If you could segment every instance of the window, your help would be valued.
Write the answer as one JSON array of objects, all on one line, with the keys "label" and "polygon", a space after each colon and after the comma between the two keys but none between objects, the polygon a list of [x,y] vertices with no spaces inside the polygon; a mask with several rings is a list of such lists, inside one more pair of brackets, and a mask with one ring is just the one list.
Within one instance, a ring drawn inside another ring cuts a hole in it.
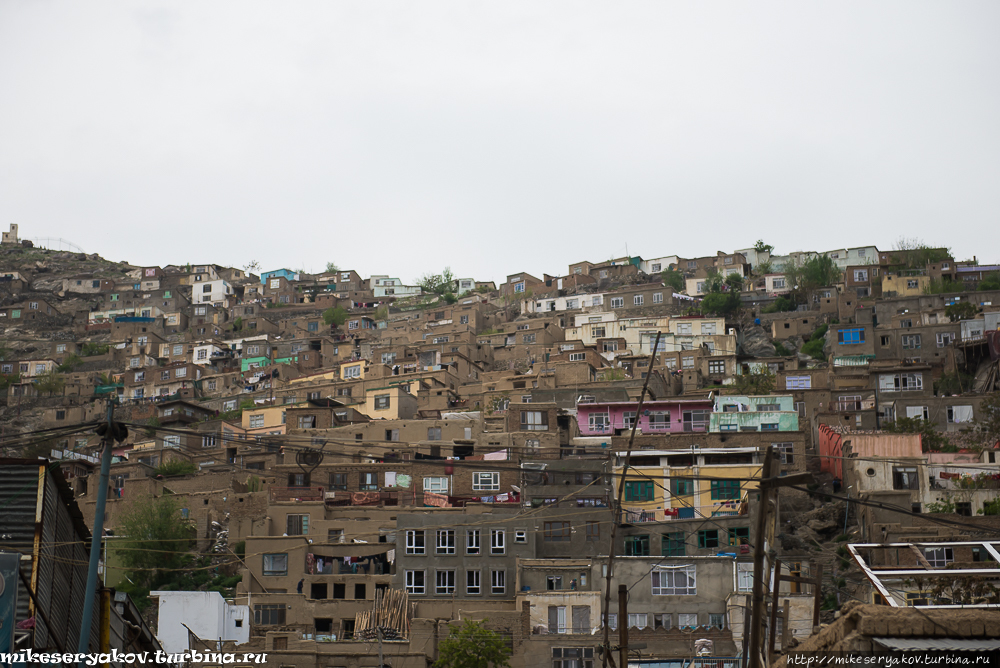
[{"label": "window", "polygon": [[772,446],[776,449],[778,456],[779,454],[781,464],[793,464],[793,443],[772,443]]},{"label": "window", "polygon": [[728,530],[728,545],[732,546],[743,545],[748,545],[750,536],[749,527],[736,527]]},{"label": "window", "polygon": [[960,423],[973,422],[973,409],[972,405],[956,405],[947,407],[947,422],[955,424]]},{"label": "window", "polygon": [[918,468],[914,467],[893,467],[893,489],[900,490],[919,490]]},{"label": "window", "polygon": [[431,427],[427,429],[427,441],[438,441],[442,440],[442,433],[440,427]]},{"label": "window", "polygon": [[261,428],[265,426],[265,417],[262,413],[258,415],[249,415],[249,428],[253,429],[257,428]]},{"label": "window", "polygon": [[315,428],[316,424],[316,415],[306,415],[298,417],[298,429],[310,429]]},{"label": "window", "polygon": [[671,482],[672,491],[670,492],[675,496],[686,496],[693,493],[693,481],[691,480],[673,478]]},{"label": "window", "polygon": [[600,538],[600,523],[597,521],[587,521],[586,526],[586,541],[591,542],[599,542]]},{"label": "window", "polygon": [[374,400],[374,406],[375,410],[386,410],[390,408],[390,394],[383,394],[381,395],[375,395]]},{"label": "window", "polygon": [[407,570],[405,573],[405,583],[407,594],[414,594],[423,595],[425,592],[425,572],[421,570]]},{"label": "window", "polygon": [[286,576],[288,573],[288,556],[286,552],[279,554],[263,554],[263,576]]},{"label": "window", "polygon": [[719,500],[740,499],[740,480],[711,480],[711,500]]},{"label": "window", "polygon": [[649,429],[660,430],[669,429],[670,421],[670,416],[668,412],[664,411],[651,411],[648,420]]},{"label": "window", "polygon": [[912,419],[929,420],[929,410],[927,406],[906,406],[906,417]]},{"label": "window", "polygon": [[570,353],[569,357],[569,361],[573,362],[574,361],[585,361],[586,357],[586,353]]},{"label": "window", "polygon": [[942,348],[951,345],[955,339],[954,333],[946,332],[948,333],[937,333],[936,337],[937,343],[937,347]]},{"label": "window", "polygon": [[861,270],[854,270],[854,282],[868,282],[868,272],[865,268]]},{"label": "window", "polygon": [[649,535],[634,535],[632,536],[626,536],[624,540],[625,556],[650,556],[650,539]]},{"label": "window", "polygon": [[905,335],[901,336],[903,349],[919,349],[921,346],[921,340],[922,338],[920,334],[913,334],[911,335]]},{"label": "window", "polygon": [[737,563],[737,588],[739,592],[751,592],[753,588],[753,579],[754,563]]},{"label": "window", "polygon": [[421,555],[425,554],[425,532],[422,530],[406,530],[406,544],[405,553],[411,555]]},{"label": "window", "polygon": [[865,342],[865,333],[864,328],[852,328],[838,331],[838,344],[843,345],[860,344]]},{"label": "window", "polygon": [[725,614],[709,613],[709,626],[717,628],[721,630],[725,627]]},{"label": "window", "polygon": [[725,374],[725,361],[720,360],[716,361],[709,361],[708,367],[710,372],[708,373],[718,375]]},{"label": "window", "polygon": [[901,373],[899,374],[884,374],[879,376],[880,390],[892,392],[907,391],[917,391],[922,390],[922,373]]},{"label": "window", "polygon": [[475,472],[473,475],[473,482],[472,487],[474,491],[499,491],[500,487],[500,476],[499,472]]},{"label": "window", "polygon": [[636,420],[637,411],[624,411],[623,414],[623,421],[625,429],[632,429],[635,424]]},{"label": "window", "polygon": [[391,352],[387,353],[382,353],[381,360],[382,364],[391,364],[395,362],[396,356],[396,352]]},{"label": "window", "polygon": [[786,286],[786,279],[783,277],[777,278],[772,279],[772,289],[784,289]]},{"label": "window", "polygon": [[570,522],[545,522],[544,527],[543,540],[546,542],[569,542],[571,539],[571,526]]},{"label": "window", "polygon": [[469,316],[467,315],[463,315],[461,316],[460,317],[460,324],[468,324],[469,322]]},{"label": "window", "polygon": [[525,450],[526,454],[532,455],[537,455],[540,451],[540,439],[528,439],[524,441]]},{"label": "window", "polygon": [[455,570],[437,570],[436,573],[435,594],[455,594]]},{"label": "window", "polygon": [[256,604],[254,607],[254,621],[255,625],[265,626],[274,625],[284,625],[286,622],[286,615],[287,605],[283,603],[281,604]]},{"label": "window", "polygon": [[919,284],[917,280],[913,279],[909,279],[908,281],[907,279],[907,288],[910,289],[917,289]]},{"label": "window", "polygon": [[698,548],[719,548],[719,532],[716,528],[711,530],[698,530]]},{"label": "window", "polygon": [[912,328],[912,319],[901,319],[900,322],[900,328]]},{"label": "window", "polygon": [[481,553],[480,542],[480,531],[477,529],[470,529],[466,531],[466,554],[473,555],[477,555]]},{"label": "window", "polygon": [[352,365],[344,368],[344,378],[360,378],[361,374],[361,365]]},{"label": "window", "polygon": [[628,613],[628,627],[642,629],[647,626],[647,613]]},{"label": "window", "polygon": [[559,576],[550,575],[546,577],[547,590],[549,591],[562,590],[562,578],[563,577]]},{"label": "window", "polygon": [[548,413],[545,411],[521,411],[520,416],[520,429],[530,431],[548,431]]},{"label": "window", "polygon": [[449,491],[449,477],[424,477],[423,482],[423,491],[428,492],[442,494],[447,494]]},{"label": "window", "polygon": [[329,473],[329,488],[332,490],[347,490],[347,473]]},{"label": "window", "polygon": [[[144,378],[145,374],[144,372],[136,372],[134,375],[134,381],[137,382],[144,382]],[[36,366],[36,373],[38,373],[38,370]]]},{"label": "window", "polygon": [[941,547],[935,548],[925,548],[925,556],[929,564],[935,568],[943,568],[954,562],[953,548]]},{"label": "window", "polygon": [[799,389],[811,389],[811,376],[805,375],[807,376],[786,376],[785,381],[785,386],[786,390]]},{"label": "window", "polygon": [[684,532],[673,532],[666,534],[662,534],[661,543],[661,551],[663,556],[685,556],[686,552],[686,544]]},{"label": "window", "polygon": [[[696,565],[684,565],[675,567],[659,566],[655,567],[651,573],[652,595],[696,595]],[[680,624],[684,625],[683,612],[680,619]]]},{"label": "window", "polygon": [[706,281],[696,281],[696,294],[705,294],[706,285]]},{"label": "window", "polygon": [[286,532],[288,536],[301,535],[307,535],[309,532],[309,514],[290,515],[286,516]]},{"label": "window", "polygon": [[506,589],[505,582],[505,570],[491,570],[491,593],[496,594],[504,594]]},{"label": "window", "polygon": [[481,572],[478,570],[466,570],[466,595],[481,595]]},{"label": "window", "polygon": [[505,553],[505,529],[490,529],[491,537],[491,554],[496,555],[501,555]]},{"label": "window", "polygon": [[653,302],[654,304],[663,302],[663,294],[661,293],[654,293],[652,297],[653,297]]},{"label": "window", "polygon": [[655,499],[654,485],[653,481],[629,481],[625,483],[625,501],[651,501]]},{"label": "window", "polygon": [[639,306],[643,305],[644,299],[643,295],[639,294],[640,295],[634,295],[633,302],[634,300],[634,305]]},{"label": "window", "polygon": [[624,298],[620,297],[612,297],[610,301],[611,308],[623,308],[624,304]]},{"label": "window", "polygon": [[590,413],[588,420],[588,424],[591,431],[597,431],[599,432],[608,430],[610,427],[609,413]]},{"label": "window", "polygon": [[696,431],[704,431],[707,427],[711,410],[696,410],[694,411],[685,411],[682,413],[683,421],[683,431],[687,432]]},{"label": "window", "polygon": [[64,420],[66,414],[65,410],[56,410],[55,419],[58,420]]},{"label": "window", "polygon": [[378,472],[361,472],[359,475],[359,489],[362,491],[378,491]]},{"label": "window", "polygon": [[437,530],[436,535],[436,553],[439,554],[451,555],[456,553],[455,538],[455,530]]},{"label": "window", "polygon": [[593,337],[598,339],[606,337],[606,329],[603,325],[599,327],[596,326],[592,327],[592,333]]},{"label": "window", "polygon": [[514,292],[517,293],[523,293],[525,290],[525,284],[523,281],[518,283],[514,284]]}]

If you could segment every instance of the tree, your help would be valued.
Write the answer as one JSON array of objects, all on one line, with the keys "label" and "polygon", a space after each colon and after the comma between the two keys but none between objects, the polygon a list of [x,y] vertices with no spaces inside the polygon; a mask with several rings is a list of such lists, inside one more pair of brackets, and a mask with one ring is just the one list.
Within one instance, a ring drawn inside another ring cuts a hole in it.
[{"label": "tree", "polygon": [[0,393],[5,394],[10,386],[20,382],[20,374],[17,372],[7,374],[0,374]]},{"label": "tree", "polygon": [[339,271],[339,267],[333,262],[326,262],[326,273],[333,273]]},{"label": "tree", "polygon": [[331,325],[342,326],[346,320],[348,313],[343,307],[337,306],[339,307],[332,307],[323,312],[322,316],[326,325]]},{"label": "tree", "polygon": [[39,376],[35,384],[38,391],[49,395],[64,391],[65,383],[65,378],[54,369]]},{"label": "tree", "polygon": [[676,292],[680,292],[684,290],[685,286],[685,279],[682,273],[673,269],[666,269],[661,274],[665,286],[671,288]]},{"label": "tree", "polygon": [[710,314],[720,316],[727,316],[739,309],[741,303],[739,293],[734,291],[724,293],[720,292],[712,292],[708,294],[702,299],[701,306],[701,310],[703,314]]},{"label": "tree", "polygon": [[773,253],[774,248],[772,245],[766,244],[762,240],[758,240],[753,248],[759,253],[763,253],[765,252],[769,254]]},{"label": "tree", "polygon": [[956,322],[964,320],[974,319],[978,314],[978,309],[975,304],[969,301],[962,301],[945,307],[945,313],[949,318],[951,322]]},{"label": "tree", "polygon": [[439,658],[434,664],[434,668],[504,668],[509,668],[510,651],[507,647],[501,635],[485,627],[485,619],[482,622],[466,619],[460,627],[451,631],[450,635],[439,644],[438,653]]},{"label": "tree", "polygon": [[977,289],[981,291],[994,290],[1000,290],[1000,272],[992,272],[985,277],[979,284]]},{"label": "tree", "polygon": [[975,422],[975,428],[991,446],[1000,440],[1000,392],[994,392],[983,399],[980,405],[978,417]]},{"label": "tree", "polygon": [[742,291],[744,281],[742,276],[737,273],[729,273],[724,280],[724,284],[729,290],[738,292]]},{"label": "tree", "polygon": [[799,301],[804,301],[804,296],[813,290],[840,282],[843,274],[830,257],[825,255],[817,255],[800,264],[795,262],[788,263],[785,268],[786,282],[791,284]]},{"label": "tree", "polygon": [[139,496],[129,505],[116,527],[116,533],[125,536],[118,545],[119,557],[127,572],[128,579],[138,588],[140,594],[147,594],[152,587],[171,578],[173,574],[188,565],[191,559],[188,552],[194,534],[192,525],[181,516],[179,504],[167,496],[156,498]]},{"label": "tree", "polygon": [[437,294],[441,295],[452,290],[454,280],[454,276],[449,267],[445,267],[441,274],[435,274],[427,273],[417,280],[417,285],[421,287],[425,292]]},{"label": "tree", "polygon": [[765,260],[757,263],[754,269],[754,273],[758,276],[762,276],[773,273],[773,263],[769,260]]},{"label": "tree", "polygon": [[753,373],[737,375],[734,387],[739,394],[748,395],[768,395],[772,393],[775,387],[775,376],[766,365],[759,365]]},{"label": "tree", "polygon": [[82,363],[82,359],[74,353],[70,353],[65,359],[63,363],[58,367],[58,371],[63,372],[71,372]]},{"label": "tree", "polygon": [[252,273],[256,272],[260,270],[260,266],[259,262],[255,260],[252,260],[243,266],[244,270],[248,273]]}]

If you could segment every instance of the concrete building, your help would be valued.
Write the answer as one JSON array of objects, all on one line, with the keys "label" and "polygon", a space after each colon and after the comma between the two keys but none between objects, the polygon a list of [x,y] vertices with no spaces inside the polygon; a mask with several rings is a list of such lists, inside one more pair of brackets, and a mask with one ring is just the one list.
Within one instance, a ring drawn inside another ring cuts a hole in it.
[{"label": "concrete building", "polygon": [[248,642],[250,637],[251,616],[249,606],[229,603],[217,592],[185,591],[151,591],[150,596],[158,599],[157,636],[167,653],[181,653],[191,648],[189,641],[189,631],[205,640],[230,643],[238,645]]}]

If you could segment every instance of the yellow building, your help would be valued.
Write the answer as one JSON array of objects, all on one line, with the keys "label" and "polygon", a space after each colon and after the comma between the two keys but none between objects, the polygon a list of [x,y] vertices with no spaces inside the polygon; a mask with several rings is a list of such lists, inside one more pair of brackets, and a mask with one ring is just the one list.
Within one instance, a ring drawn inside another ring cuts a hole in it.
[{"label": "yellow building", "polygon": [[[629,472],[624,481],[623,511],[644,514],[651,520],[660,521],[675,519],[720,517],[738,515],[750,492],[757,489],[761,473],[763,455],[755,447],[738,448],[695,448],[641,452],[633,455]],[[615,469],[615,482],[619,481],[624,458],[619,456]]]},{"label": "yellow building", "polygon": [[411,419],[415,416],[418,409],[418,400],[399,385],[393,385],[385,387],[366,389],[365,394],[365,405],[362,413],[373,419],[385,419],[390,420]]},{"label": "yellow building", "polygon": [[882,275],[882,293],[884,297],[900,297],[919,296],[924,294],[929,290],[931,277],[924,275],[915,275],[911,276],[898,274],[887,274]]},{"label": "yellow building", "polygon": [[290,406],[271,406],[242,411],[242,426],[248,436],[259,435],[277,435],[286,433],[285,418],[285,410]]}]

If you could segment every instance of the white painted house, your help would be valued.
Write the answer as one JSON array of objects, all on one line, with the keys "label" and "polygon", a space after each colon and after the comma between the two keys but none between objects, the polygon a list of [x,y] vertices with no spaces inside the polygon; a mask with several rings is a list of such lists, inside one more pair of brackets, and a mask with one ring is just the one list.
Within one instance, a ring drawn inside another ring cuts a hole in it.
[{"label": "white painted house", "polygon": [[192,301],[195,303],[211,303],[214,305],[221,306],[225,299],[233,293],[231,286],[224,279],[216,279],[218,280],[205,281],[193,284],[192,289]]},{"label": "white painted house", "polygon": [[225,600],[219,592],[183,591],[152,591],[149,595],[159,597],[157,637],[167,653],[180,653],[189,649],[188,628],[202,640],[211,641],[229,641],[239,644],[248,643],[252,620],[249,605],[235,605]]}]

